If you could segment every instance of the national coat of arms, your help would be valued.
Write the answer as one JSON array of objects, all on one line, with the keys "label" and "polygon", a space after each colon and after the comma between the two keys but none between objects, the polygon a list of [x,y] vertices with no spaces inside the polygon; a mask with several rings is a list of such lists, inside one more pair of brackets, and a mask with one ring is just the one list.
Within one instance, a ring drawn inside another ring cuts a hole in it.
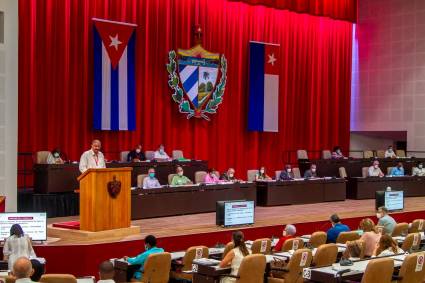
[{"label": "national coat of arms", "polygon": [[[218,106],[222,103],[227,77],[227,61],[224,55],[213,53],[206,50],[199,44],[192,48],[187,50],[179,49],[177,53],[173,50],[169,52],[169,61],[167,68],[169,75],[169,79],[168,83],[175,93],[171,94],[174,101],[179,104],[179,112],[187,114],[187,119],[194,117],[199,118],[203,118],[209,121],[211,119],[206,115],[216,113]],[[220,72],[222,77],[219,78]]]},{"label": "national coat of arms", "polygon": [[116,176],[113,176],[113,180],[107,183],[107,189],[109,193],[112,198],[116,198],[120,192],[121,190],[121,182],[116,180]]}]

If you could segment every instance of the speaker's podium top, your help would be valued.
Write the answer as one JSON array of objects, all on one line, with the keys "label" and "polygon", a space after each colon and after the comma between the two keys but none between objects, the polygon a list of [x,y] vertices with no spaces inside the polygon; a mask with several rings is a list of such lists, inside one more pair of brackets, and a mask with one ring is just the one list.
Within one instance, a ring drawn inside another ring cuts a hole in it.
[{"label": "speaker's podium top", "polygon": [[80,229],[87,231],[99,231],[126,228],[130,227],[131,211],[131,167],[125,167],[121,168],[111,168],[89,169],[78,177],[80,184]]}]

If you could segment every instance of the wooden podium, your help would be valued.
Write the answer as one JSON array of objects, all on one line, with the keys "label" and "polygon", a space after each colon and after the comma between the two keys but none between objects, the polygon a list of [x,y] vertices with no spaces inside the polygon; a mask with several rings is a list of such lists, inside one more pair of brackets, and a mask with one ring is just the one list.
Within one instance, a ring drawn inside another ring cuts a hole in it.
[{"label": "wooden podium", "polygon": [[131,227],[131,174],[132,168],[128,167],[122,168],[114,168],[92,169],[88,170],[78,177],[80,184],[80,230],[93,232]]}]

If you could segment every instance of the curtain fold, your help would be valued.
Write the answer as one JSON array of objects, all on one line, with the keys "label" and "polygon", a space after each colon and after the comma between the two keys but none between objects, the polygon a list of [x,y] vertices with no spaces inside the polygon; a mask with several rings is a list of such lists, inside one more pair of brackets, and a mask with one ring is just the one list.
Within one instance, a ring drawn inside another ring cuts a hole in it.
[{"label": "curtain fold", "polygon": [[273,8],[287,10],[299,13],[304,13],[317,16],[324,16],[329,18],[342,20],[352,22],[357,22],[357,0],[230,0],[232,1],[243,2],[247,3],[251,5],[262,5]]},{"label": "curtain fold", "polygon": [[[348,150],[349,140],[352,25],[348,22],[224,0],[147,0],[143,1],[129,0],[62,0],[19,0],[19,152],[32,152],[61,147],[72,160],[78,160],[81,153],[89,147],[92,139],[99,138],[108,159],[119,160],[119,151],[126,150],[141,142],[146,150],[154,149],[163,142],[168,152],[174,149],[182,149],[186,157],[209,160],[210,166],[220,170],[235,166],[239,178],[246,178],[245,170],[264,165],[273,170],[280,169],[287,160],[285,152],[302,148],[311,150],[328,149],[337,144]],[[136,130],[131,132],[92,131],[93,84],[92,17],[136,23]],[[224,53],[228,62],[228,79],[223,102],[210,122],[197,119],[186,119],[172,99],[165,65],[168,60],[168,50],[192,47],[193,27],[199,23],[203,30],[203,47],[209,51]],[[279,94],[279,133],[256,133],[247,131],[248,73],[248,44],[250,40],[279,43],[281,63]]]}]

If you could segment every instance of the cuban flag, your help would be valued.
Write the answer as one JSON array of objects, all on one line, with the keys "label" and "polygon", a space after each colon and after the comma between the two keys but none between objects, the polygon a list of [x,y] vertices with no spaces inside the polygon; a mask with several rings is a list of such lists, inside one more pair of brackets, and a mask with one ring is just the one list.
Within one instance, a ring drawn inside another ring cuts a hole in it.
[{"label": "cuban flag", "polygon": [[251,41],[249,51],[249,97],[248,120],[248,131],[273,132],[278,132],[279,104],[279,67],[280,63],[279,52],[280,46],[275,44],[270,44]]},{"label": "cuban flag", "polygon": [[94,130],[135,130],[135,31],[136,25],[127,23],[98,19],[94,19],[94,112]]}]

